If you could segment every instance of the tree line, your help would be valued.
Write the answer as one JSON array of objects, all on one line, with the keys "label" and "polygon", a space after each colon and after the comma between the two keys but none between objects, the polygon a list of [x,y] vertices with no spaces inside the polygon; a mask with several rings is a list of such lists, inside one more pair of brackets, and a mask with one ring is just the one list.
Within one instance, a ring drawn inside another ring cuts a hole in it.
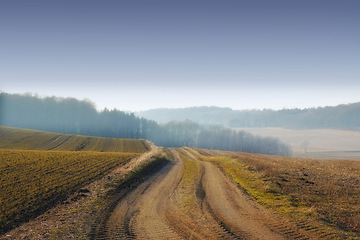
[{"label": "tree line", "polygon": [[325,128],[333,129],[360,130],[360,101],[359,103],[345,104],[332,107],[324,107],[301,109],[284,109],[276,111],[272,110],[252,111],[242,112],[237,116],[229,121],[229,127],[280,127],[296,129],[327,129]]},{"label": "tree line", "polygon": [[256,153],[263,153],[265,154],[291,156],[291,150],[289,146],[281,142],[275,138],[255,136],[244,131],[238,131],[216,125],[208,127],[201,126],[197,123],[190,120],[186,120],[181,122],[173,121],[162,125],[165,134],[161,136],[157,140],[162,146],[175,147],[187,146],[192,147],[210,149],[217,149],[230,151],[234,151]]},{"label": "tree line", "polygon": [[291,151],[289,147],[276,139],[258,137],[242,131],[237,131],[218,126],[203,126],[195,122],[189,120],[179,121],[174,121],[163,124],[159,124],[155,121],[135,116],[135,113],[127,113],[116,109],[110,110],[106,108],[101,111],[97,111],[94,104],[88,100],[78,100],[74,98],[68,98],[48,97],[42,98],[36,95],[28,94],[11,94],[0,92],[0,125],[54,132],[69,134],[85,135],[118,138],[130,138],[137,139],[141,138],[151,140],[157,145],[167,147],[178,147],[187,146],[192,147],[258,153],[281,155],[290,155]]},{"label": "tree line", "polygon": [[332,107],[324,107],[300,109],[296,108],[292,109],[273,110],[269,109],[259,110],[233,110],[229,108],[211,107],[196,107],[177,109],[156,109],[140,112],[139,115],[143,117],[164,123],[175,119],[180,120],[190,119],[203,125],[208,125],[217,124],[234,128],[241,128],[279,127],[297,129],[319,129],[324,128],[354,130],[360,130],[360,101],[359,103],[345,104]]}]

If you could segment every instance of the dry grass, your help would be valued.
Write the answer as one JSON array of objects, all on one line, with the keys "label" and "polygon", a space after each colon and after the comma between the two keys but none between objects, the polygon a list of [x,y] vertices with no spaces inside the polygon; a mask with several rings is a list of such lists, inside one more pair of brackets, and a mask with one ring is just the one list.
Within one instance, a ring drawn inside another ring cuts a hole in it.
[{"label": "dry grass", "polygon": [[339,239],[347,238],[350,239],[360,239],[360,162],[347,160],[315,160],[253,154],[203,151],[199,150],[205,160],[211,161],[220,166],[227,175],[257,201],[278,213],[285,215],[296,222],[301,226],[309,226],[313,227],[324,234],[329,234],[335,236]]},{"label": "dry grass", "polygon": [[194,196],[196,193],[197,182],[199,181],[200,173],[200,165],[198,161],[194,161],[190,159],[182,149],[178,149],[179,156],[183,159],[184,163],[184,167],[182,179],[180,183],[179,187],[177,191],[178,200],[182,207],[184,207],[185,211],[191,212],[192,209],[198,207],[196,200]]}]

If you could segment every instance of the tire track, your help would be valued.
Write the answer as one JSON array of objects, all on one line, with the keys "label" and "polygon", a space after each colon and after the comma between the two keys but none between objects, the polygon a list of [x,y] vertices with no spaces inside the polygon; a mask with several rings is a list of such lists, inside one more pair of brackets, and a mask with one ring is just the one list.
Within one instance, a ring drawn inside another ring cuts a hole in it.
[{"label": "tire track", "polygon": [[[177,233],[178,232],[184,239],[235,239],[222,227],[218,223],[208,211],[208,207],[204,201],[206,194],[202,186],[202,179],[204,175],[204,169],[201,164],[197,172],[197,176],[192,179],[192,184],[183,184],[188,180],[184,176],[178,188],[171,197],[172,207],[172,214],[167,214],[167,219],[169,223]],[[197,160],[193,158],[183,149],[172,150],[173,158],[179,161],[192,164],[200,164]],[[187,188],[185,193],[192,197],[192,206],[183,206],[181,195],[182,188]],[[189,170],[185,168],[185,172]]]},{"label": "tire track", "polygon": [[46,147],[52,144],[62,137],[64,135],[59,135],[53,138],[48,142],[35,149],[36,150],[38,150]]},{"label": "tire track", "polygon": [[164,219],[163,208],[161,205],[164,199],[167,195],[166,192],[170,191],[174,183],[176,184],[176,177],[174,174],[179,166],[175,163],[171,163],[166,166],[155,175],[151,177],[122,199],[111,214],[107,222],[105,231],[100,238],[107,239],[179,239],[178,235],[167,225]]},{"label": "tire track", "polygon": [[228,181],[218,168],[207,162],[202,162],[205,168],[204,187],[207,194],[205,200],[209,206],[211,213],[218,222],[222,226],[235,237],[247,239],[285,239],[282,235],[274,232],[264,224],[268,217],[266,213],[244,195],[235,185]]},{"label": "tire track", "polygon": [[[47,148],[48,151],[53,150],[59,147],[64,144],[72,138],[75,136],[73,135],[70,136],[60,143],[55,146],[48,149]],[[57,139],[54,141],[55,142]],[[62,136],[64,136],[63,134]]]}]

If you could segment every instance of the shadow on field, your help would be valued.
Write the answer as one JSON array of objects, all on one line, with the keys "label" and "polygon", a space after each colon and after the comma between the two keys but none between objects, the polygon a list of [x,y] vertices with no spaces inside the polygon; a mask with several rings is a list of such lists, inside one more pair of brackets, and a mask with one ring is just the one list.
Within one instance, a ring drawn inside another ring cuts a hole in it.
[{"label": "shadow on field", "polygon": [[135,189],[142,183],[158,172],[166,165],[171,162],[165,157],[158,157],[153,161],[139,169],[134,171],[128,175],[125,179],[109,190],[105,199],[104,202],[105,207],[92,227],[90,234],[90,239],[103,239],[103,236],[105,236],[106,226],[108,220],[111,214],[114,210],[120,201],[127,195]]}]

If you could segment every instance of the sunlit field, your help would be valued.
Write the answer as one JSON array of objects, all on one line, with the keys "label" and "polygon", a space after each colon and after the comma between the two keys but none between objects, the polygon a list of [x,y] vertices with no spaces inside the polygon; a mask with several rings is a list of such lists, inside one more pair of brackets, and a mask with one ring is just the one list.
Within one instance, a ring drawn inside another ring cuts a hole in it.
[{"label": "sunlit field", "polygon": [[284,157],[276,156],[229,152],[202,150],[196,150],[203,156],[203,160],[210,161],[216,164],[236,183],[258,202],[278,213],[285,215],[294,221],[300,226],[306,229],[314,228],[321,235],[335,237],[339,239],[360,237],[360,161],[342,160],[320,160]]},{"label": "sunlit field", "polygon": [[110,170],[125,163],[140,154],[134,153],[102,153],[96,152],[42,151],[20,150],[0,150],[0,165],[0,232],[2,232],[15,224],[22,222],[41,213],[45,210],[91,182],[102,177]]},{"label": "sunlit field", "polygon": [[145,140],[119,139],[68,135],[5,127],[0,127],[0,234],[21,223],[40,214],[91,182],[102,177],[108,172],[145,152],[150,148]]},{"label": "sunlit field", "polygon": [[130,139],[108,138],[99,137],[83,136],[68,134],[51,133],[47,132],[0,126],[0,149],[11,149],[34,150],[70,151],[86,151],[109,152],[122,152],[143,153],[150,149],[146,141],[142,140]]}]

